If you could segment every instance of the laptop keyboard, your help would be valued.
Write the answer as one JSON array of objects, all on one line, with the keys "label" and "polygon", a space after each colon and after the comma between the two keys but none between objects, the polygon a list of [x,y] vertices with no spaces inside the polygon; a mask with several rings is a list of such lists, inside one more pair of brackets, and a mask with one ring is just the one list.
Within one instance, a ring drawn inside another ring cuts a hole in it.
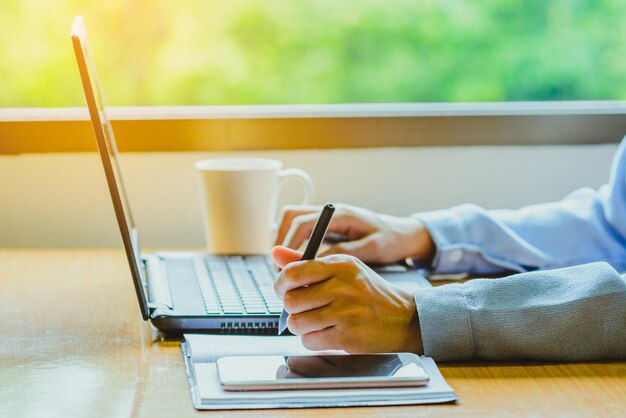
[{"label": "laptop keyboard", "polygon": [[253,315],[280,314],[282,307],[282,301],[275,295],[273,286],[276,273],[271,260],[268,256],[226,256],[208,255],[201,258],[194,258],[194,264],[207,314],[248,314]]}]

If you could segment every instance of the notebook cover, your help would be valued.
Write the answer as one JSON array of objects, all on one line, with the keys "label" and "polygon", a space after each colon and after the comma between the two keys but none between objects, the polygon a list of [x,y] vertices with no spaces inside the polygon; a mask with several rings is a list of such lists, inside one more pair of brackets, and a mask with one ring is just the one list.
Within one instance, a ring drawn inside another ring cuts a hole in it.
[{"label": "notebook cover", "polygon": [[327,402],[316,400],[311,402],[282,404],[278,403],[262,403],[254,404],[250,403],[240,404],[235,403],[229,404],[222,403],[218,404],[203,403],[199,395],[195,377],[193,363],[186,342],[182,342],[181,345],[193,405],[198,410],[233,410],[256,409],[309,408],[332,407],[382,406],[408,405],[431,404],[453,402],[459,399],[453,391],[445,395],[438,398],[422,399],[382,400],[371,401]]}]

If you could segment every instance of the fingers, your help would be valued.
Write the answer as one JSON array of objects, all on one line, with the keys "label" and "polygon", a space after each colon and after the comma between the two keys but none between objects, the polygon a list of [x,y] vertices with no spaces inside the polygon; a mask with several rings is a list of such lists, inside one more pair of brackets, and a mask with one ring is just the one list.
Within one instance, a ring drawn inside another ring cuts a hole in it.
[{"label": "fingers", "polygon": [[288,264],[293,262],[300,261],[302,257],[302,252],[294,250],[281,246],[277,246],[272,249],[271,253],[273,260],[275,264],[282,268]]},{"label": "fingers", "polygon": [[285,266],[285,267],[278,276],[274,284],[274,288],[277,295],[282,299],[287,291],[297,288],[310,285],[327,280],[332,277],[337,265],[328,259],[317,259],[313,260],[292,262]]},{"label": "fingers", "polygon": [[[275,280],[274,287],[277,296],[282,299],[287,292],[293,289],[308,286],[325,281],[335,276],[339,278],[352,277],[356,276],[363,267],[363,263],[353,257],[344,255],[331,255],[331,256],[309,260],[295,261],[286,265]],[[276,249],[276,253],[283,251]],[[294,254],[299,253],[292,250]]]},{"label": "fingers", "polygon": [[305,206],[303,205],[299,206],[285,205],[281,210],[279,217],[279,226],[278,230],[275,245],[281,245],[285,239],[287,233],[291,227],[292,222],[295,217],[311,213],[319,213],[322,209],[318,206]]},{"label": "fingers", "polygon": [[322,330],[312,332],[301,336],[301,340],[305,348],[315,351],[337,349],[342,347],[343,336],[337,327],[333,326]]},{"label": "fingers", "polygon": [[291,290],[285,293],[283,300],[283,304],[286,311],[290,314],[296,314],[322,307],[329,305],[332,302],[334,293],[332,290],[332,286],[327,286],[332,280],[327,280],[307,287],[302,287]]},{"label": "fingers", "polygon": [[296,249],[310,236],[319,217],[319,213],[313,213],[303,214],[296,217],[292,220],[290,227],[285,236],[281,244],[292,249]]},{"label": "fingers", "polygon": [[344,254],[353,256],[366,262],[377,261],[381,258],[380,238],[379,233],[374,233],[358,240],[339,243],[332,246],[319,256],[324,256],[336,254]]},{"label": "fingers", "polygon": [[287,320],[288,327],[291,332],[297,335],[303,335],[335,326],[337,323],[337,318],[332,314],[330,306],[326,306],[315,309],[296,314],[290,314]]},{"label": "fingers", "polygon": [[[295,217],[292,221],[291,226],[284,239],[283,245],[289,248],[295,249],[300,247],[305,240],[309,238],[319,217],[319,213],[310,213]],[[327,233],[337,234],[346,236],[350,239],[357,239],[372,232],[364,224],[362,220],[350,213],[339,213],[334,216],[329,225]]]}]

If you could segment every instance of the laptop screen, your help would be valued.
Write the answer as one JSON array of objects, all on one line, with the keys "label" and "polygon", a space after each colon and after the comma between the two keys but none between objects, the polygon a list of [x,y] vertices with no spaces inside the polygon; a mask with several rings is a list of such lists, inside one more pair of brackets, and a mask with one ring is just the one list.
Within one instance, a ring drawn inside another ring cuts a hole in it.
[{"label": "laptop screen", "polygon": [[122,239],[133,277],[143,319],[148,319],[147,301],[143,284],[144,280],[136,229],[131,213],[120,167],[118,152],[112,127],[106,114],[102,92],[98,79],[95,64],[91,52],[84,20],[79,16],[74,19],[72,26],[72,41],[89,112],[97,142],[99,152],[105,173]]}]

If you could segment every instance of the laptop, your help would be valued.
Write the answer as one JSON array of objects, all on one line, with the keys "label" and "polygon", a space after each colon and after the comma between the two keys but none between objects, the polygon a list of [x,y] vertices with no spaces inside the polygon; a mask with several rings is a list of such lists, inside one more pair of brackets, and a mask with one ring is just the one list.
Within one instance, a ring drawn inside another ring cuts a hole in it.
[{"label": "laptop", "polygon": [[[145,254],[140,251],[139,237],[125,189],[114,133],[107,116],[83,18],[79,16],[74,19],[71,32],[72,41],[84,92],[110,194],[143,320],[148,320],[159,330],[171,333],[193,332],[258,333],[268,333],[277,334],[279,317],[282,310],[282,302],[274,293],[273,285],[277,272],[269,255],[216,255],[199,252],[161,252]],[[409,291],[431,284],[418,272],[398,267],[393,267],[382,272],[383,277]]]}]

